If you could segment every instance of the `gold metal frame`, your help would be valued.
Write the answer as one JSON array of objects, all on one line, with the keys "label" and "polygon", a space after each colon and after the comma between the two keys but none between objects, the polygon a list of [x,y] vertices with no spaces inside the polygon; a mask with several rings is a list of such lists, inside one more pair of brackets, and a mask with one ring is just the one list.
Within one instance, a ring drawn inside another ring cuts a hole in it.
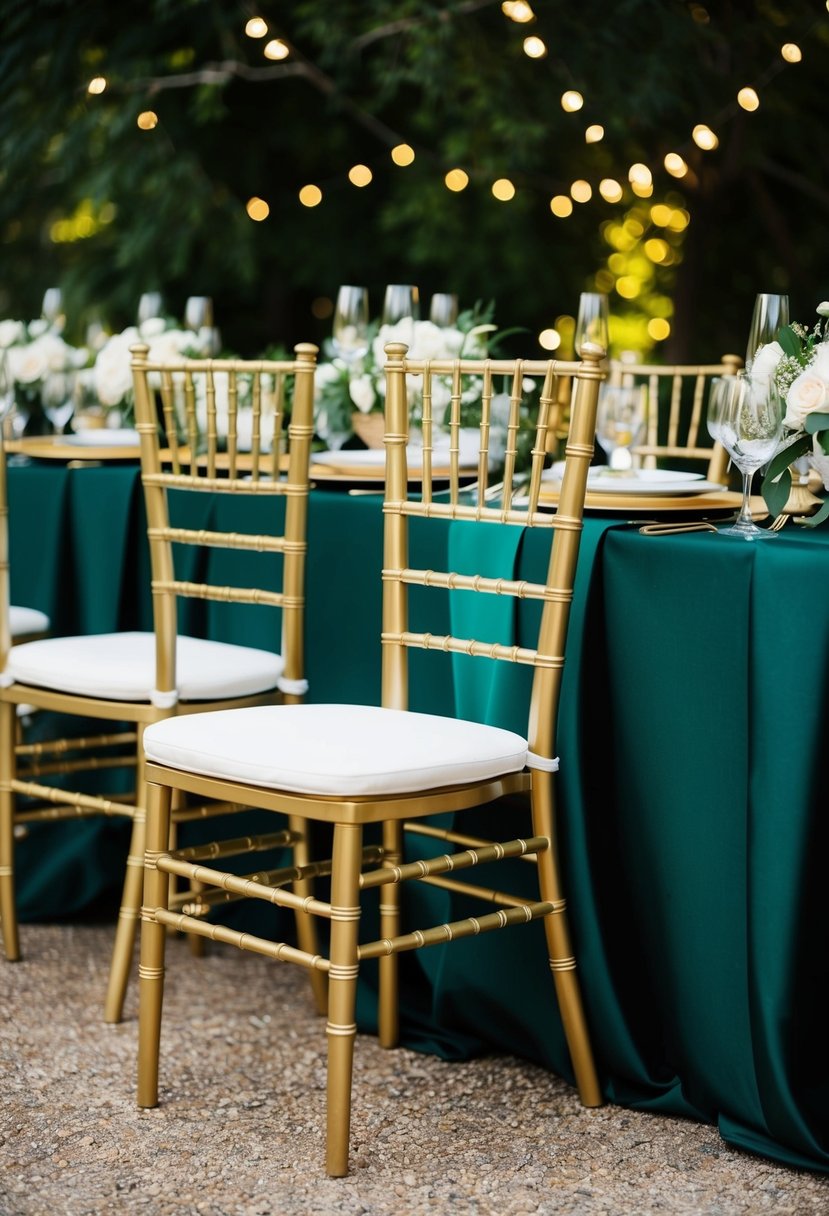
[{"label": "gold metal frame", "polygon": [[[379,1038],[391,1048],[398,1039],[397,958],[400,953],[543,918],[558,1003],[582,1101],[590,1107],[602,1103],[576,971],[556,857],[553,758],[564,649],[581,530],[588,469],[594,450],[596,408],[604,351],[586,344],[580,362],[489,361],[427,362],[408,359],[405,344],[386,346],[386,463],[382,648],[382,704],[403,711],[408,705],[408,653],[411,648],[437,649],[532,665],[534,672],[528,731],[531,769],[491,779],[396,796],[335,798],[299,794],[200,775],[153,762],[146,765],[149,787],[145,893],[141,942],[138,1101],[141,1106],[157,1105],[165,940],[169,927],[216,939],[276,960],[293,962],[329,979],[327,1171],[332,1177],[347,1174],[356,986],[361,961],[378,958],[380,971]],[[329,902],[283,889],[295,879],[296,869],[238,877],[204,864],[211,852],[191,857],[168,849],[172,797],[184,793],[202,798],[238,800],[300,820],[311,819],[334,825],[332,859],[302,869],[308,881],[325,872],[332,876]],[[550,528],[552,544],[546,583],[540,584],[410,569],[408,562],[408,520],[413,517]],[[539,599],[543,604],[537,648],[409,632],[406,593],[412,584]],[[306,912],[330,922],[329,956],[206,923],[205,917],[215,902],[247,897]],[[533,824],[530,838],[498,842],[418,822],[421,818],[481,806],[502,796],[529,793]],[[442,925],[402,932],[399,885],[408,880],[474,894],[497,910]],[[537,509],[548,429],[561,395],[562,378],[574,386],[560,502],[555,515]],[[458,474],[462,380],[469,375],[481,380],[479,481],[473,502],[464,501]],[[541,898],[533,900],[485,887],[460,883],[455,873],[510,857],[525,857],[537,866]],[[501,505],[490,505],[488,456],[494,377],[508,376],[511,388]],[[446,501],[432,491],[433,440],[432,389],[436,375],[449,380],[450,488]],[[526,502],[513,492],[524,378],[540,378],[541,393]],[[408,496],[406,449],[409,427],[407,378],[421,377],[423,412],[423,480],[420,500]],[[403,831],[465,847],[447,855],[403,864]],[[359,942],[361,894],[376,888],[380,891],[380,938]],[[170,875],[191,880],[195,887],[187,908],[170,895]],[[363,827],[382,823],[382,845],[363,847]]]},{"label": "gold metal frame", "polygon": [[[720,363],[700,365],[656,365],[611,361],[608,384],[626,387],[643,386],[648,402],[648,421],[646,442],[636,447],[633,452],[640,457],[644,468],[656,468],[660,458],[681,458],[707,462],[706,479],[726,485],[729,455],[718,441],[711,445],[700,444],[700,435],[705,432],[705,393],[712,377],[734,377],[743,365],[738,355],[723,355]],[[670,395],[667,407],[667,420],[660,408],[660,387],[666,383],[670,383]],[[660,424],[667,422],[665,442],[659,442]]]},{"label": "gold metal frame", "polygon": [[[0,689],[0,913],[7,959],[20,958],[14,898],[13,835],[28,824],[95,815],[124,816],[132,820],[132,832],[105,1006],[105,1021],[119,1022],[130,971],[143,882],[146,787],[141,739],[146,725],[172,715],[301,699],[304,680],[303,622],[310,445],[313,432],[313,394],[317,347],[302,343],[295,348],[296,359],[283,361],[203,360],[151,363],[147,345],[132,347],[137,428],[139,432],[151,561],[158,703],[110,701],[16,683]],[[283,691],[205,702],[178,702],[176,691],[176,609],[178,596],[277,606],[282,610]],[[200,532],[170,527],[166,493],[170,488],[210,493],[283,495],[286,499],[285,529],[282,537]],[[176,580],[172,545],[220,546],[283,555],[282,591],[273,592],[250,588],[215,587]],[[129,731],[15,747],[16,706],[23,703],[47,710],[132,725]],[[68,791],[32,778],[124,767],[136,769],[135,794],[103,797]],[[252,454],[245,458],[246,474],[238,470],[238,387],[242,377],[252,378]],[[219,452],[215,373],[229,375],[227,456]],[[174,822],[242,809],[242,804],[223,803],[206,808],[176,807]],[[293,848],[297,865],[309,864],[308,848],[298,823],[283,842]],[[196,384],[201,376],[206,396],[207,432],[202,442],[196,420]],[[0,600],[9,583],[4,514],[0,522]],[[266,452],[261,430],[266,392],[272,394],[273,418],[270,453]],[[308,949],[315,949],[314,922],[298,909],[298,934]],[[5,661],[9,643],[8,618],[0,611],[0,651]],[[290,423],[285,433],[285,395],[288,376],[294,386]],[[15,812],[15,795],[38,799],[40,806]],[[181,442],[177,400],[183,388],[185,443]],[[325,1003],[324,977],[319,977],[314,989],[319,1005]],[[308,882],[300,876],[293,886],[300,896],[309,894]],[[151,381],[160,378],[160,407]],[[99,751],[115,747],[119,755],[101,756]],[[27,766],[18,773],[18,760]]]}]

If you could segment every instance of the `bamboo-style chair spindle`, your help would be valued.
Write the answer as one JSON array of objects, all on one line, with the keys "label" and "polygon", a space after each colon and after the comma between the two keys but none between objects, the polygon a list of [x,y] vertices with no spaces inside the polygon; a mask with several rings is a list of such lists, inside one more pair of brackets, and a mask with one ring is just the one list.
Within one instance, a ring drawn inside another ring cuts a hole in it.
[{"label": "bamboo-style chair spindle", "polygon": [[[5,616],[0,608],[0,645],[5,661],[0,703],[0,910],[7,958],[18,957],[19,947],[14,905],[12,840],[14,827],[91,815],[123,816],[131,820],[132,830],[104,1012],[107,1022],[121,1018],[142,899],[147,785],[144,773],[143,738],[147,725],[175,716],[190,716],[217,709],[301,701],[305,691],[303,635],[307,518],[316,346],[299,344],[294,358],[276,361],[212,360],[151,361],[146,344],[132,347],[137,428],[139,433],[152,574],[153,632],[45,639],[8,650]],[[285,499],[283,533],[252,535],[227,530],[173,526],[170,519],[168,490],[215,496],[268,495]],[[270,606],[281,610],[281,649],[274,616],[274,645],[268,650],[185,636],[178,631],[177,610],[181,598]],[[237,550],[260,556],[255,575],[267,583],[281,579],[280,589],[215,585],[177,574],[177,553],[188,547]],[[130,730],[109,729],[101,734],[15,747],[15,708],[21,704],[112,723],[129,723]],[[267,471],[261,467],[261,381],[265,377],[282,386],[289,377],[293,390],[286,468],[276,459]],[[292,882],[298,936],[305,951],[316,953],[315,926],[302,904],[312,891],[303,869],[310,861],[302,820],[293,820],[281,845],[292,850],[298,871]],[[97,794],[47,783],[45,778],[76,776],[126,767],[134,784],[129,793]],[[245,810],[245,803],[233,801],[195,808],[178,799],[173,823]],[[253,414],[253,452],[243,454],[238,431],[242,385],[250,392]],[[318,1009],[326,1008],[325,976],[319,972],[313,982]],[[0,594],[4,591],[5,517],[0,520]],[[15,806],[20,797],[33,798],[38,805]]]},{"label": "bamboo-style chair spindle", "polygon": [[705,416],[712,377],[734,377],[743,364],[737,355],[723,355],[719,363],[688,365],[655,365],[618,361],[611,361],[609,380],[611,384],[640,389],[645,394],[647,405],[647,424],[645,440],[631,450],[645,468],[654,468],[665,459],[681,459],[704,465],[706,479],[719,483],[726,483],[729,458],[727,452],[718,441],[709,442],[705,425]]},{"label": "bamboo-style chair spindle", "polygon": [[[138,1098],[140,1106],[157,1105],[166,932],[169,925],[275,959],[293,962],[329,980],[327,1166],[332,1177],[347,1173],[357,985],[362,961],[380,960],[379,1037],[390,1048],[398,1039],[397,959],[401,953],[538,920],[543,920],[555,990],[581,1099],[588,1106],[602,1103],[574,960],[557,860],[554,788],[556,722],[566,639],[604,356],[601,348],[585,345],[580,362],[409,360],[405,344],[386,346],[384,545],[382,581],[382,706],[302,705],[253,708],[163,721],[148,727],[145,736],[149,787],[145,895],[142,912]],[[185,855],[168,846],[172,797],[182,794],[240,802],[289,816],[289,824],[315,820],[333,827],[333,854],[329,860],[239,877],[220,868],[221,852]],[[530,665],[534,669],[527,736],[482,724],[408,711],[408,655],[417,647]],[[442,521],[475,519],[483,526],[545,528],[551,541],[546,581],[532,583],[507,570],[503,578],[409,567],[408,526],[410,517]],[[427,483],[420,499],[411,495],[407,464],[409,409],[407,382],[423,378],[424,474],[432,441],[431,396],[438,378],[450,391],[450,450],[457,447],[462,385],[477,385],[481,398],[479,487],[465,502],[451,456],[449,495],[435,494]],[[536,646],[410,631],[407,602],[409,586],[538,600],[542,616]],[[330,924],[328,955],[210,924],[211,908],[244,897],[295,908],[298,894],[288,888],[298,872],[308,880],[330,873],[330,898],[298,897],[303,911]],[[471,810],[517,792],[528,796],[533,827],[524,839],[495,840],[424,820],[450,811]],[[420,929],[405,924],[399,888],[411,881],[481,899],[486,910],[480,915]],[[573,386],[563,479],[556,513],[538,510],[538,489],[552,407],[563,379]],[[500,506],[485,495],[494,385],[502,376],[510,386],[505,499]],[[509,858],[525,858],[538,871],[539,897],[524,897],[466,880],[469,870]],[[522,426],[534,428],[530,502],[512,493]],[[461,847],[445,856],[403,861],[403,830],[415,845],[419,837]],[[377,890],[380,937],[367,941],[361,937],[361,903]],[[169,890],[171,874],[200,884],[200,895],[187,906]],[[537,424],[529,421],[522,393],[527,377],[542,387]],[[380,844],[363,845],[363,828],[382,824]]]}]

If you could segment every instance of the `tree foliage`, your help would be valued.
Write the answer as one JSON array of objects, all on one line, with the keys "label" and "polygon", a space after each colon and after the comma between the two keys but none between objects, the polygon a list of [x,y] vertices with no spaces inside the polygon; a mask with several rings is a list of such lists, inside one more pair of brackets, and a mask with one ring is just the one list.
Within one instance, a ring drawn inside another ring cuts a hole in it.
[{"label": "tree foliage", "polygon": [[[384,282],[418,282],[423,290],[456,290],[464,302],[495,298],[498,322],[537,331],[576,309],[579,291],[594,288],[599,269],[619,315],[640,310],[644,296],[624,298],[615,289],[625,261],[638,269],[663,316],[675,309],[665,355],[706,360],[743,345],[755,291],[789,290],[795,315],[806,318],[827,291],[828,146],[820,137],[829,54],[829,14],[818,0],[725,0],[709,8],[677,0],[537,1],[528,26],[509,21],[496,0],[305,0],[260,6],[270,32],[260,41],[244,35],[251,6],[231,0],[153,0],[116,7],[105,0],[0,0],[0,238],[3,250],[0,315],[36,314],[44,287],[59,282],[78,326],[96,313],[114,327],[131,322],[140,292],[159,288],[175,312],[188,294],[212,294],[226,342],[246,354],[268,343],[324,336],[329,322],[311,315],[312,300],[333,295],[339,282],[366,282],[378,306]],[[650,204],[664,199],[690,216],[687,232],[669,234],[667,261],[645,263],[644,241],[666,236],[649,222]],[[576,178],[590,182],[594,197],[561,220],[550,213],[550,197],[567,194]],[[626,183],[629,166],[639,161],[654,172],[653,199],[635,199]],[[700,152],[689,136],[697,122],[709,123],[721,140],[715,152]],[[610,206],[596,191],[603,177],[625,184],[624,201]],[[661,167],[667,151],[680,152],[691,170],[680,182]],[[355,162],[369,165],[375,177],[363,190],[350,185],[346,173]],[[455,165],[470,174],[469,186],[458,194],[446,189],[443,175]],[[633,247],[612,246],[607,233],[632,216]],[[748,114],[734,100],[745,84],[757,88],[761,108]],[[263,57],[265,41],[283,38],[292,51],[282,63]],[[415,148],[414,164],[396,168],[388,153],[400,141]],[[496,178],[510,178],[517,190],[511,202],[498,202],[490,191]],[[319,207],[301,207],[297,191],[308,182],[324,191]],[[584,94],[584,109],[565,114],[559,99],[566,88]],[[244,209],[252,196],[268,202],[269,218],[255,224]],[[522,50],[527,35],[543,38],[548,54],[533,61]],[[786,41],[802,48],[802,63],[787,64],[779,50]],[[142,131],[135,120],[146,110],[159,116],[156,128]],[[604,140],[586,144],[587,124],[602,123]],[[100,96],[86,90],[98,74],[108,82]]]}]

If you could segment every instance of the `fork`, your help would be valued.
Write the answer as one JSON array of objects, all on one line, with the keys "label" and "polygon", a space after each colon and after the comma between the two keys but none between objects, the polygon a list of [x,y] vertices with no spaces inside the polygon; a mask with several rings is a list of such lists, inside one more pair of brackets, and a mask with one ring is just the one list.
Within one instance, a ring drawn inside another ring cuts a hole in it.
[{"label": "fork", "polygon": [[781,531],[791,517],[787,513],[783,512],[776,517],[768,527],[768,531],[777,532]]}]

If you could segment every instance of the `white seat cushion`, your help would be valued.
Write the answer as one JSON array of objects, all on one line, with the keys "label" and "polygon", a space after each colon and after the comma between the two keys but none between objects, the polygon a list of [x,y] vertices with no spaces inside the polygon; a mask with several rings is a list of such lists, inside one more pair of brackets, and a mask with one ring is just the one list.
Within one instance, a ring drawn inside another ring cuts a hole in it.
[{"label": "white seat cushion", "polygon": [[50,629],[50,618],[44,613],[36,609],[20,606],[11,606],[9,610],[9,617],[10,629],[12,638],[45,633]]},{"label": "white seat cushion", "polygon": [[174,718],[150,726],[143,735],[146,758],[175,768],[269,788],[320,795],[365,796],[387,795],[480,781],[524,769],[528,742],[517,734],[494,727],[432,715],[357,705],[311,705],[248,707]]},{"label": "white seat cushion", "polygon": [[[53,690],[119,701],[148,702],[155,687],[155,640],[153,634],[135,632],[53,638],[13,646],[7,661],[5,679]],[[274,689],[284,666],[281,656],[265,651],[179,635],[177,643],[177,677],[179,698],[184,701],[211,700],[250,695]]]}]

